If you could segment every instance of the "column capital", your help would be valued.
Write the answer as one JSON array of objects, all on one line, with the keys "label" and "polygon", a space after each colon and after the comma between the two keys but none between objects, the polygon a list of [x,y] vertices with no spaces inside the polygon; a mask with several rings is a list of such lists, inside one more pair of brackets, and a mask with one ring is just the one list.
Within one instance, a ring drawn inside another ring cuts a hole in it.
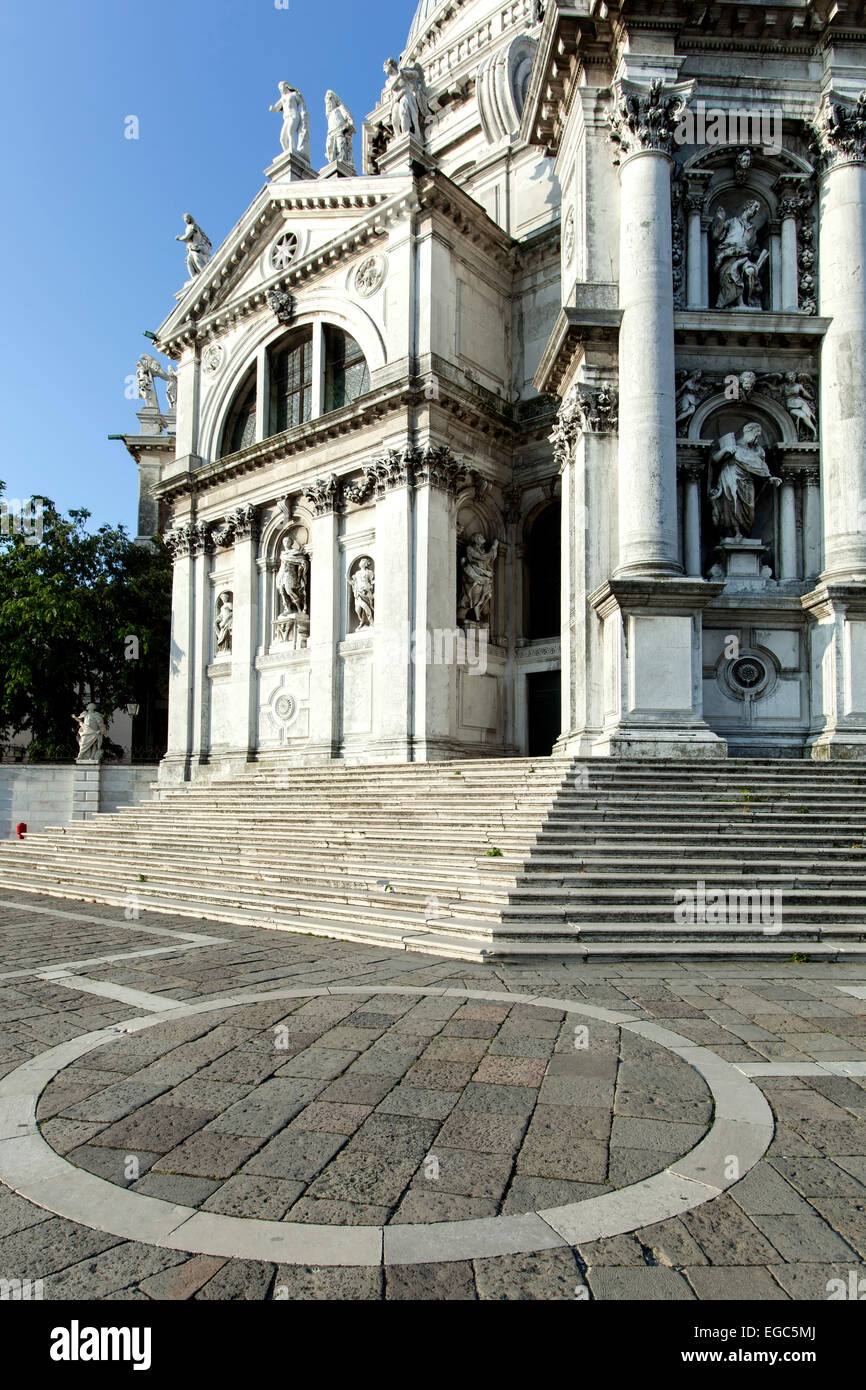
[{"label": "column capital", "polygon": [[163,539],[169,551],[173,563],[185,558],[193,558],[203,553],[210,553],[213,549],[213,540],[209,524],[202,521],[187,521],[177,526],[172,527],[163,533]]},{"label": "column capital", "polygon": [[671,156],[676,129],[685,110],[687,101],[693,89],[693,83],[689,82],[666,85],[662,78],[656,78],[647,84],[639,84],[627,79],[619,79],[612,86],[612,107],[608,115],[609,133],[615,149],[615,162],[621,162],[635,154],[650,152]]},{"label": "column capital", "polygon": [[313,507],[316,517],[342,511],[343,497],[343,487],[336,474],[332,473],[324,478],[318,478],[312,483],[303,488],[303,494],[306,500],[310,502]]},{"label": "column capital", "polygon": [[813,150],[821,173],[831,172],[834,168],[846,164],[866,164],[866,91],[862,91],[855,101],[842,99],[831,92],[826,94],[811,125]]},{"label": "column capital", "polygon": [[561,471],[571,459],[574,446],[581,433],[616,433],[618,426],[618,393],[613,381],[591,386],[585,383],[575,383],[568,392],[559,409],[554,430],[549,437]]},{"label": "column capital", "polygon": [[249,538],[256,539],[259,533],[259,515],[258,508],[248,504],[232,509],[225,517],[222,526],[213,529],[212,538],[215,545],[221,547],[228,547],[237,541]]}]

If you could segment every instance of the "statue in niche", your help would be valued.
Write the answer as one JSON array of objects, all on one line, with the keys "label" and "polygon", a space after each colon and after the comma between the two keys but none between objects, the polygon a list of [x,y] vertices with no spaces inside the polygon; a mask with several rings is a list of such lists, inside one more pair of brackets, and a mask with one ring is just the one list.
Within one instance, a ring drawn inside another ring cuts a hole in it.
[{"label": "statue in niche", "polygon": [[304,100],[300,92],[286,82],[280,82],[278,86],[280,95],[276,103],[269,107],[270,112],[280,112],[283,117],[280,139],[282,149],[285,153],[294,152],[309,160],[310,153],[309,140],[309,119]]},{"label": "statue in niche", "polygon": [[738,436],[729,433],[720,438],[718,449],[712,456],[712,463],[720,465],[716,486],[709,491],[713,520],[721,536],[741,540],[750,538],[754,523],[755,511],[755,479],[768,481],[774,486],[779,487],[782,480],[771,474],[767,465],[761,426],[755,422],[749,422],[742,427]]},{"label": "statue in niche", "polygon": [[765,249],[754,259],[757,231],[755,220],[761,210],[760,202],[753,200],[746,204],[740,213],[728,216],[723,206],[717,209],[711,231],[716,247],[714,264],[718,276],[719,288],[716,309],[756,310],[762,308],[760,274],[769,254]]},{"label": "statue in niche", "polygon": [[231,592],[224,592],[219,596],[214,627],[217,654],[231,653],[232,648],[233,608],[233,598]]},{"label": "statue in niche", "polygon": [[369,557],[363,556],[359,561],[349,580],[358,629],[372,625],[374,614],[374,592],[375,580],[373,564]]},{"label": "statue in niche", "polygon": [[423,138],[423,123],[430,118],[430,110],[427,98],[423,73],[419,65],[400,67],[395,58],[388,58],[383,66],[387,78],[382,100],[388,103],[388,117],[394,137],[410,135],[420,142]]},{"label": "statue in niche", "polygon": [[465,554],[461,562],[462,574],[462,589],[457,612],[458,622],[483,622],[488,615],[492,597],[495,561],[498,553],[499,543],[495,538],[487,547],[483,533],[476,533],[470,537]]},{"label": "statue in niche", "polygon": [[101,757],[103,742],[107,734],[107,727],[94,702],[87,705],[86,710],[75,718],[78,728],[79,751],[77,758],[77,762],[98,762]]},{"label": "statue in niche", "polygon": [[175,237],[176,240],[187,245],[186,263],[188,274],[191,279],[199,275],[206,265],[212,253],[212,244],[190,213],[185,213],[184,220],[186,226],[183,234]]},{"label": "statue in niche", "polygon": [[330,163],[338,162],[348,166],[354,170],[354,160],[352,148],[352,139],[355,129],[352,116],[335,92],[329,90],[326,94],[325,101],[327,120],[326,160]]},{"label": "statue in niche", "polygon": [[288,536],[283,539],[276,579],[277,613],[274,625],[275,637],[282,642],[294,641],[295,645],[305,646],[309,631],[308,564],[307,554],[297,540]]}]

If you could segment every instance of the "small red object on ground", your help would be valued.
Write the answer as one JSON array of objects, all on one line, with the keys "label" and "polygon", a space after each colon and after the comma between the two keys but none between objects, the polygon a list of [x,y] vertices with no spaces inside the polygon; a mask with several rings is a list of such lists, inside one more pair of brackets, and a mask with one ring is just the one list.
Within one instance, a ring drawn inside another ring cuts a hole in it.
[{"label": "small red object on ground", "polygon": [[17,825],[16,828],[17,835],[19,839],[23,839],[27,832],[27,824],[23,822]]}]

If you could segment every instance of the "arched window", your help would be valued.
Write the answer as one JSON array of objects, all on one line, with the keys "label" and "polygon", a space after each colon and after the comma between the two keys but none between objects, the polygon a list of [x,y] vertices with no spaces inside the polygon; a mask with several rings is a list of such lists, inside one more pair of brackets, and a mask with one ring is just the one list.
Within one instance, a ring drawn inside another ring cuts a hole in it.
[{"label": "arched window", "polygon": [[[370,390],[370,372],[362,350],[354,338],[340,328],[319,321],[309,326],[291,331],[274,342],[249,370],[235,393],[223,430],[218,457],[224,457],[257,442],[258,391],[264,392],[264,434],[266,438],[307,423],[321,415],[345,407]],[[258,382],[259,364],[266,364],[265,384]]]},{"label": "arched window", "polygon": [[366,360],[357,342],[341,329],[326,324],[324,333],[325,351],[325,370],[324,413],[338,409],[351,403],[370,389],[370,376]]},{"label": "arched window", "polygon": [[272,435],[306,422],[311,418],[313,407],[313,330],[307,329],[279,341],[270,351],[270,406],[268,435]]},{"label": "arched window", "polygon": [[236,394],[224,427],[219,455],[221,457],[239,451],[255,442],[256,431],[257,381],[256,367],[254,365],[246,374]]}]

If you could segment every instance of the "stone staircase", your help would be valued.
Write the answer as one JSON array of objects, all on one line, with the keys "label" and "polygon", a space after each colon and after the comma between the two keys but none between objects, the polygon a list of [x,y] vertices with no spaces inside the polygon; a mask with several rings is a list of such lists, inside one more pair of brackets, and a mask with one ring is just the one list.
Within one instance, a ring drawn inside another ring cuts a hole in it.
[{"label": "stone staircase", "polygon": [[753,958],[859,959],[866,954],[866,765],[768,760],[670,761],[543,758],[469,761],[405,765],[298,767],[264,762],[245,776],[161,791],[159,800],[0,845],[2,883],[17,890],[336,938],[475,961]]}]

